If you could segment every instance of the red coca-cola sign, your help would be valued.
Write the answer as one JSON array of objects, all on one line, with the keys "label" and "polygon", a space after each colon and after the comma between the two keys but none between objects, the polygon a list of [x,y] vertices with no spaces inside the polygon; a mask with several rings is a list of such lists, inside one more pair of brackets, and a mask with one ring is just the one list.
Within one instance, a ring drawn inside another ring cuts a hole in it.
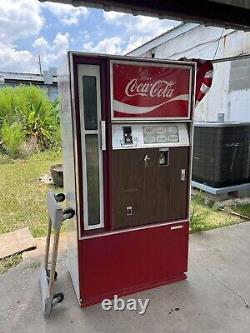
[{"label": "red coca-cola sign", "polygon": [[137,119],[172,118],[188,118],[190,114],[190,105],[191,95],[190,82],[191,68],[187,66],[178,66],[163,64],[152,64],[140,62],[136,63],[122,62],[121,63],[115,62],[112,65],[112,119],[129,118]]}]

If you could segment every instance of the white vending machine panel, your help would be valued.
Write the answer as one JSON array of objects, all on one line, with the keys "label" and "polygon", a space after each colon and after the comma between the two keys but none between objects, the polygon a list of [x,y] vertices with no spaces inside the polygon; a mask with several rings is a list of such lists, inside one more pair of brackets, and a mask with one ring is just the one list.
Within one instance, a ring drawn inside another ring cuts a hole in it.
[{"label": "white vending machine panel", "polygon": [[190,146],[189,140],[187,124],[185,123],[169,123],[165,124],[161,123],[149,125],[150,124],[112,124],[112,146],[114,150],[117,149],[145,148],[164,147]]}]

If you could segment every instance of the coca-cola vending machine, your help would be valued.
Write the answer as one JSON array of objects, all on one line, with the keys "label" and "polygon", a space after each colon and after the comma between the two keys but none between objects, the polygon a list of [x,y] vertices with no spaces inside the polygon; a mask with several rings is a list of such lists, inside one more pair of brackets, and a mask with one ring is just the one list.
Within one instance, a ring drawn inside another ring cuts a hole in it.
[{"label": "coca-cola vending machine", "polygon": [[186,279],[188,253],[190,186],[192,138],[192,115],[194,99],[195,64],[190,62],[169,61],[68,52],[66,63],[59,72],[59,86],[61,97],[61,118],[63,145],[64,183],[67,205],[75,210],[76,214],[67,224],[69,270],[80,305],[85,306],[99,302],[106,298],[128,294],[180,280]]}]

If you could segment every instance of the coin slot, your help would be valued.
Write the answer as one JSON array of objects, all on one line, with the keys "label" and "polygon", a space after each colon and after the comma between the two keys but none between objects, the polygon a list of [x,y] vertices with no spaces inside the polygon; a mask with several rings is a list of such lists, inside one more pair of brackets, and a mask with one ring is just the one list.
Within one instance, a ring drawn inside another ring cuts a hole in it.
[{"label": "coin slot", "polygon": [[168,166],[169,164],[169,150],[159,150],[159,165],[162,166]]},{"label": "coin slot", "polygon": [[123,126],[123,133],[124,143],[125,145],[129,145],[133,144],[132,130],[131,126]]}]

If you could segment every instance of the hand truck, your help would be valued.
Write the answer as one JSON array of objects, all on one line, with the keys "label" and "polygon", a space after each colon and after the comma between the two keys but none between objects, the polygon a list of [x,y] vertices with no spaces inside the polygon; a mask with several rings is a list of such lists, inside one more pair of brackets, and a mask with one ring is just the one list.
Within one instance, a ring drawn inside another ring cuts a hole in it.
[{"label": "hand truck", "polygon": [[[52,192],[48,192],[47,197],[48,221],[48,230],[46,240],[45,254],[44,263],[41,263],[40,278],[39,280],[43,311],[44,316],[48,317],[52,311],[52,307],[64,300],[64,293],[59,293],[53,294],[54,284],[57,277],[56,267],[58,251],[59,240],[61,227],[64,221],[73,217],[75,213],[72,208],[67,208],[63,210],[58,204],[58,202],[63,202],[65,199],[65,195],[62,193],[56,194]],[[50,245],[51,238],[52,227],[54,231],[54,239],[51,257],[50,270],[49,267]]]}]

